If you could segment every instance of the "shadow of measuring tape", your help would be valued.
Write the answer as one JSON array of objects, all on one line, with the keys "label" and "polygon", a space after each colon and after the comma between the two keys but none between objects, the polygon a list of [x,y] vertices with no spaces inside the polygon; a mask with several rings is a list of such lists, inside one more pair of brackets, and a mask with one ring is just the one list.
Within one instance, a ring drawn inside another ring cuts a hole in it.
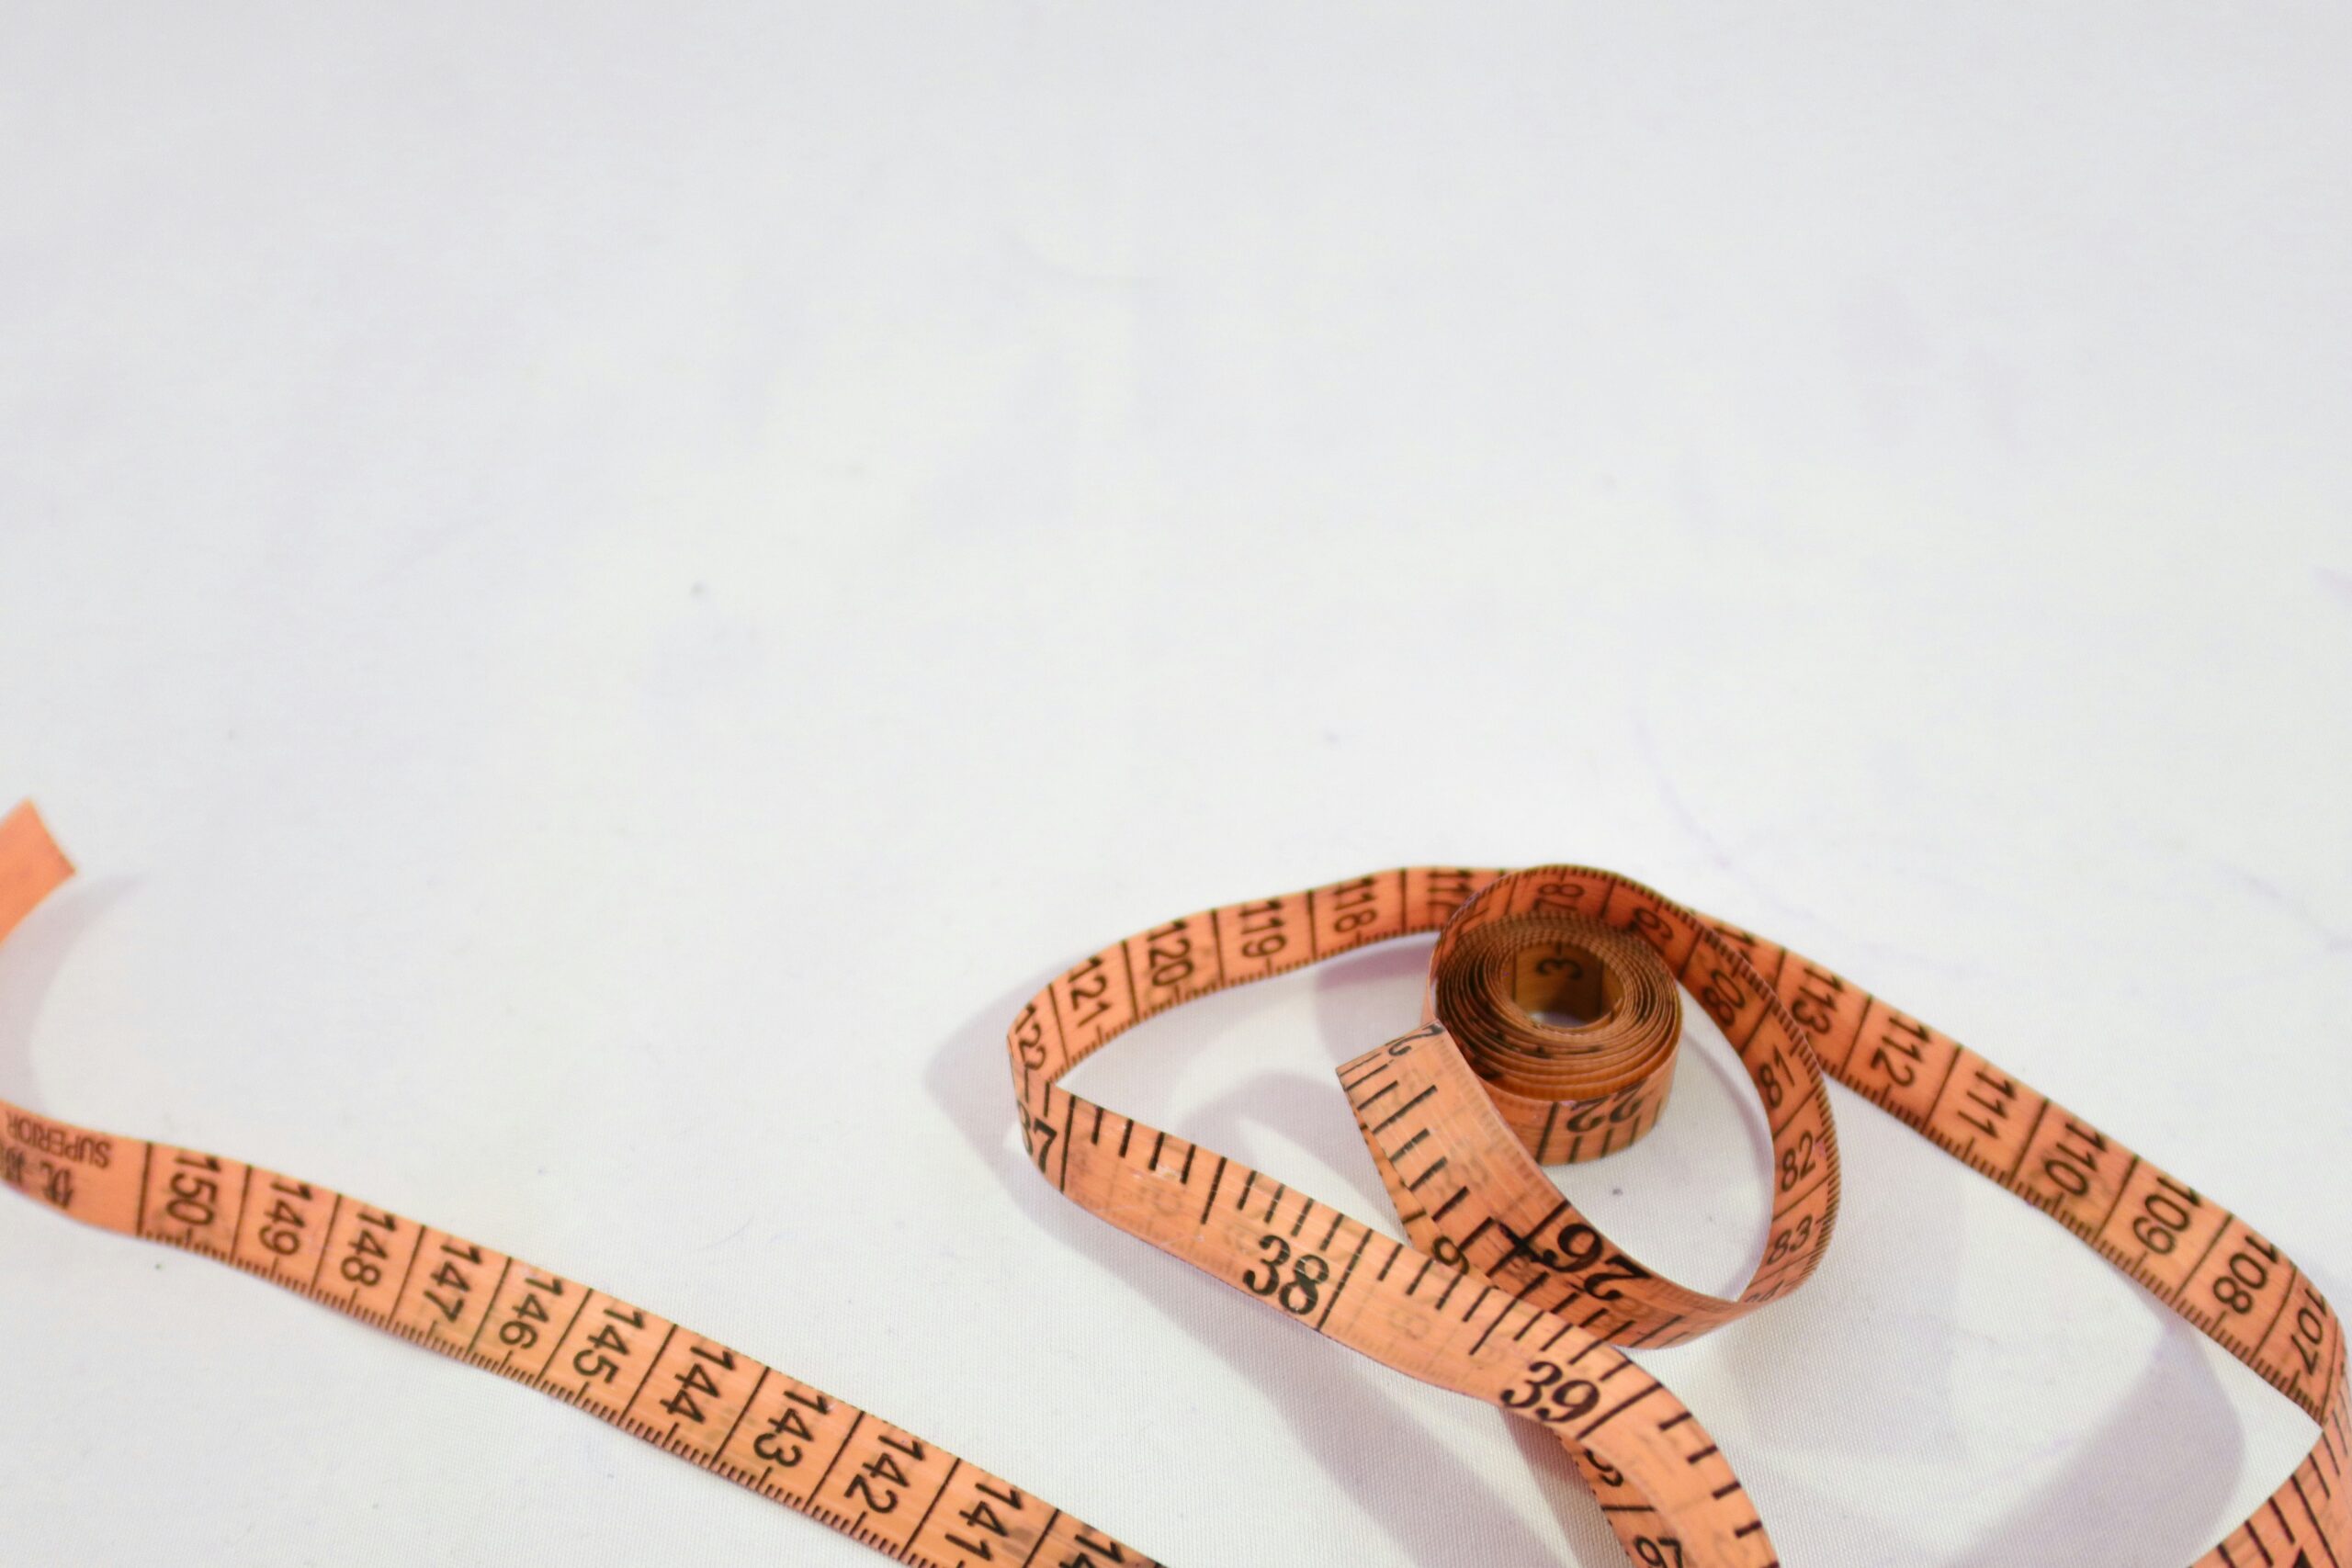
[{"label": "shadow of measuring tape", "polygon": [[0,1098],[36,1110],[42,1104],[30,1051],[35,1024],[73,949],[136,885],[136,879],[123,876],[79,877],[48,901],[42,919],[26,921],[0,947]]},{"label": "shadow of measuring tape", "polygon": [[[1207,1290],[1202,1313],[1176,1309],[1204,1283],[1190,1269],[1059,1201],[1035,1177],[1013,1139],[1001,1073],[1003,1023],[1048,976],[1041,976],[972,1021],[933,1058],[925,1078],[931,1096],[1039,1228],[1149,1298],[1156,1310],[1232,1366],[1282,1410],[1306,1451],[1415,1563],[1439,1568],[1451,1562],[1560,1563],[1563,1544],[1537,1538],[1476,1470],[1435,1443],[1365,1443],[1361,1436],[1403,1426],[1407,1413],[1353,1368],[1271,1351],[1221,1290]],[[2052,1441],[2035,1460],[2050,1463],[2029,1495],[1953,1555],[1894,1530],[1812,1483],[1848,1456],[1883,1451],[1865,1438],[1797,1449],[1798,1465],[1775,1464],[1770,1450],[1743,1460],[1783,1520],[1809,1515],[1859,1549],[1841,1562],[1910,1568],[1928,1559],[1964,1568],[2019,1562],[2122,1563],[2191,1559],[2228,1527],[2245,1452],[2238,1416],[2192,1328],[2154,1301],[2143,1301],[2159,1334],[2143,1371],[2089,1434]],[[1717,1348],[1663,1352],[1664,1364],[1700,1354],[1727,1357],[1757,1404],[1792,1411],[1904,1393],[1921,1451],[1947,1461],[1947,1484],[1963,1486],[1967,1440],[1957,1418],[1952,1348],[1965,1331],[1950,1325],[1925,1347],[1935,1359],[1923,1367],[1917,1337],[1886,1345],[1860,1370],[1849,1364],[1853,1305],[1815,1286],[1749,1323],[1732,1325],[1707,1342]],[[1251,1127],[1279,1127],[1338,1167],[1364,1163],[1344,1106],[1319,1080],[1286,1071],[1260,1073],[1173,1119],[1190,1138],[1246,1156]],[[1418,991],[1428,944],[1380,946],[1317,968],[1317,1020],[1334,1065],[1364,1048],[1357,989]],[[1624,1559],[1553,1442],[1508,1422],[1563,1530],[1569,1562],[1611,1568]],[[1828,1362],[1775,1354],[1772,1343],[1793,1332],[1837,1349]],[[1187,1007],[1195,1029],[1220,1029],[1216,1010],[1255,987]],[[1876,1110],[1838,1089],[1849,1119],[1877,1118]],[[1118,1107],[1170,1125],[1130,1091]],[[1385,1207],[1334,1192],[1359,1218]],[[2015,1483],[2022,1467],[2011,1461],[1998,1478]],[[1824,1364],[1840,1372],[1826,1390],[1820,1382]],[[1261,1005],[1283,1006],[1277,980]],[[1935,1254],[1960,1267],[1956,1244]],[[1484,1529],[1462,1522],[1482,1506]],[[2010,1224],[2037,1224],[2020,1206]],[[1956,1205],[1953,1184],[1936,1185]]]},{"label": "shadow of measuring tape", "polygon": [[[1560,1543],[1538,1537],[1476,1471],[1436,1443],[1385,1438],[1419,1430],[1407,1406],[1378,1387],[1386,1371],[1328,1344],[1305,1345],[1307,1331],[1259,1312],[1229,1288],[1070,1204],[1040,1179],[1019,1145],[1002,1047],[1005,1025],[1055,970],[1013,989],[964,1025],[935,1053],[925,1073],[925,1091],[1057,1252],[1073,1253],[1101,1272],[1125,1280],[1156,1312],[1229,1366],[1284,1417],[1302,1450],[1400,1550],[1400,1561],[1438,1568],[1457,1562],[1553,1568],[1563,1562]],[[1357,1161],[1366,1160],[1336,1087],[1290,1073],[1272,1073],[1240,1082],[1182,1119],[1206,1143],[1235,1148],[1249,1122],[1291,1126],[1281,1114],[1292,1105],[1325,1115],[1336,1105]],[[1546,1495],[1566,1487],[1586,1517],[1571,1523],[1568,1562],[1576,1568],[1622,1568],[1623,1554],[1553,1445],[1558,1464]],[[1285,1502],[1277,1483],[1261,1496],[1231,1499],[1241,1509],[1272,1513]],[[1278,983],[1224,997],[1279,1006]],[[1208,1021],[1213,998],[1184,1010],[1196,1022]],[[1155,1019],[1137,1028],[1138,1043],[1148,1031],[1185,1027]],[[1333,1066],[1365,1048],[1356,1041],[1330,1056]],[[1204,1448],[1219,1441],[1214,1426],[1197,1434]],[[1376,1204],[1358,1203],[1358,1218],[1380,1213]]]}]

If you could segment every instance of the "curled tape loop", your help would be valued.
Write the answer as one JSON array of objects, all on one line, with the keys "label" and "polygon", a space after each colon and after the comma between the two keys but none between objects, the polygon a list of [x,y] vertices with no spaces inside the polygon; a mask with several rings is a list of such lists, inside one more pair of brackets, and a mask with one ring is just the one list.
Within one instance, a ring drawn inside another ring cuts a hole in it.
[{"label": "curled tape loop", "polygon": [[[1551,1431],[1563,1443],[1633,1562],[1708,1568],[1777,1568],[1777,1551],[1725,1455],[1690,1412],[1626,1352],[1685,1342],[1802,1286],[1836,1232],[1841,1173],[1826,1081],[1835,1078],[2060,1223],[2253,1369],[2321,1425],[2318,1443],[2263,1506],[2198,1561],[2197,1568],[2352,1568],[2345,1334],[2312,1281],[2245,1223],[1964,1047],[1819,964],[1606,871],[1552,865],[1511,874],[1465,868],[1410,867],[1182,917],[1101,950],[1049,984],[1015,1019],[1007,1037],[1025,1144],[1040,1172],[1070,1200],[1325,1335],[1413,1377],[1476,1397]],[[1121,1032],[1182,1002],[1397,936],[1438,931],[1422,1027],[1342,1066],[1339,1077],[1408,1240],[1400,1242],[1250,1168],[1067,1092],[1058,1080]],[[1736,1299],[1714,1298],[1661,1279],[1610,1242],[1551,1182],[1543,1166],[1600,1157],[1645,1135],[1667,1101],[1685,993],[1711,1017],[1737,1055],[1771,1128],[1773,1209],[1759,1263]]]}]

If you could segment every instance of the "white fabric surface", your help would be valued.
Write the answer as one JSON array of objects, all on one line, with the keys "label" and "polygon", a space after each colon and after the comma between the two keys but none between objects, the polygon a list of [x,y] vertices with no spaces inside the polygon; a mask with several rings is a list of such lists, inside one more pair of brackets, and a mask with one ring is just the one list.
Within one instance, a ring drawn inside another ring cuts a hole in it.
[{"label": "white fabric surface", "polygon": [[[1496,1416],[1319,1342],[1058,1201],[1021,1168],[998,1051],[1003,1020],[1043,974],[1106,940],[1200,906],[1411,861],[1599,863],[1792,942],[1949,1030],[2240,1210],[2352,1303],[2352,204],[2343,12],[2093,6],[9,6],[0,42],[0,795],[34,795],[87,874],[0,954],[0,1091],[81,1122],[214,1148],[322,1180],[616,1291],[865,1403],[1180,1564],[1605,1564],[1611,1550],[1561,1467]],[[27,1562],[866,1562],[861,1549],[582,1417],[192,1258],[81,1229],[0,1201],[0,1338],[10,1370],[0,1540]],[[2310,1424],[2055,1229],[1839,1091],[1849,1193],[1839,1247],[1810,1289],[1743,1325],[1654,1360],[1736,1459],[1791,1567],[2186,1563],[2286,1472]],[[1177,1013],[1083,1070],[1083,1091],[1244,1156],[1368,1219],[1387,1215],[1327,1069],[1412,1021],[1419,952],[1362,956]],[[1702,1041],[1652,1143],[1562,1179],[1643,1256],[1702,1286],[1732,1283],[1761,1242],[1758,1156]]]}]

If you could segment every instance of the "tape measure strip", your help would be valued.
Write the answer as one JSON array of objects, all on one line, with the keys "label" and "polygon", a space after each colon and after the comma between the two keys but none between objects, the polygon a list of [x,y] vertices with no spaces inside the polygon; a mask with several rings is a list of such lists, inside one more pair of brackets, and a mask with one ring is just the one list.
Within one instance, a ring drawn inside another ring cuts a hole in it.
[{"label": "tape measure strip", "polygon": [[[1152,1560],[998,1477],[849,1403],[634,1304],[474,1242],[272,1170],[195,1150],[124,1138],[54,1121],[1,1100],[0,1179],[85,1224],[180,1247],[230,1264],[424,1348],[535,1388],[915,1568],[1106,1568]],[[0,939],[74,870],[28,803],[0,820]]]},{"label": "tape measure strip", "polygon": [[[1819,966],[1606,873],[1555,866],[1527,873],[1411,868],[1190,916],[1105,948],[1042,990],[1008,1033],[1026,1144],[1040,1170],[1073,1200],[1329,1335],[1414,1376],[1478,1396],[1559,1435],[1635,1562],[1772,1568],[1771,1545],[1720,1451],[1676,1399],[1618,1348],[1676,1343],[1785,1293],[1812,1271],[1834,1229],[1839,1176],[1822,1066],[1973,1167],[2052,1215],[2314,1416],[2320,1441],[2261,1509],[2199,1562],[2198,1568],[2347,1568],[2352,1540],[2344,1469],[2351,1441],[2342,1327],[2309,1280],[2248,1226],[1973,1054]],[[318,1187],[197,1151],[107,1136],[1,1104],[0,1177],[82,1221],[214,1256],[420,1344],[532,1385],[912,1564],[1077,1567],[1151,1561],[893,1426],[616,1298]],[[1414,1246],[1407,1247],[1240,1164],[1060,1090],[1055,1080],[1117,1033],[1180,1002],[1395,936],[1442,929],[1425,1026],[1345,1066],[1340,1079]],[[1537,1163],[1598,1157],[1646,1133],[1670,1086],[1674,1034],[1656,1019],[1661,973],[1692,989],[1736,1045],[1771,1121],[1780,1189],[1764,1263],[1736,1301],[1701,1296],[1657,1278],[1611,1246],[1553,1189]],[[0,820],[0,937],[72,871],[28,806]],[[1595,1023],[1553,1030],[1523,1016],[1547,991],[1599,998]]]},{"label": "tape measure strip", "polygon": [[[1048,984],[1013,1021],[1007,1041],[1024,1140],[1040,1172],[1073,1201],[1325,1335],[1418,1379],[1483,1399],[1559,1437],[1633,1562],[1657,1568],[1777,1568],[1766,1530],[1718,1447],[1687,1409],[1623,1351],[1676,1343],[1749,1312],[1804,1282],[1834,1232],[1840,1177],[1825,1073],[2058,1222],[2278,1390],[2319,1424],[2318,1442],[2267,1502],[2199,1561],[2196,1568],[2352,1568],[2352,1422],[2343,1327],[2313,1283],[2273,1245],[2228,1211],[1949,1037],[1802,956],[1608,873],[1558,866],[1517,873],[1410,867],[1186,916],[1103,948]],[[1398,936],[1440,931],[1423,1028],[1343,1066],[1339,1077],[1411,1244],[1399,1243],[1245,1165],[1067,1092],[1057,1080],[1118,1034],[1181,1003]],[[1553,1187],[1538,1162],[1574,1162],[1622,1147],[1653,1125],[1671,1079],[1672,1043],[1624,999],[1657,990],[1659,971],[1699,999],[1737,1053],[1771,1126],[1776,1203],[1762,1261],[1737,1300],[1709,1298],[1657,1278],[1614,1247]],[[1530,1012],[1566,974],[1608,1011],[1582,1031],[1546,1029]]]}]

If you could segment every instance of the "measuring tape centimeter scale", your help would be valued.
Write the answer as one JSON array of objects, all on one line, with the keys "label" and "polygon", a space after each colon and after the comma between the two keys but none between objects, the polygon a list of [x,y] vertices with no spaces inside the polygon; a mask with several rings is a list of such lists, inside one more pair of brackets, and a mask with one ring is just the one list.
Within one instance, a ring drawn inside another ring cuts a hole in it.
[{"label": "measuring tape centimeter scale", "polygon": [[[917,1568],[1106,1568],[1152,1560],[999,1477],[842,1399],[632,1303],[495,1249],[281,1173],[210,1154],[80,1129],[1,1101],[0,1179],[90,1224],[186,1248],[235,1266],[430,1349],[523,1382]],[[0,820],[0,937],[73,871],[28,804]]]},{"label": "measuring tape centimeter scale", "polygon": [[[1521,873],[1414,867],[1187,916],[1105,948],[1051,982],[1008,1032],[1024,1144],[1041,1173],[1071,1200],[1315,1329],[1414,1377],[1486,1400],[1558,1436],[1632,1561],[1655,1567],[1774,1568],[1776,1554],[1727,1461],[1691,1414],[1623,1351],[1684,1342],[1797,1288],[1819,1262],[1835,1227],[1840,1177],[1825,1077],[1833,1077],[2059,1222],[2259,1374],[2320,1423],[2319,1442],[2263,1506],[2200,1559],[2196,1568],[2352,1568],[2345,1334],[2314,1284],[2252,1227],[1963,1047],[1815,964],[1608,873],[1556,865]],[[910,1563],[1090,1568],[1151,1560],[895,1427],[654,1315],[462,1240],[232,1160],[70,1128],[9,1107],[6,1176],[80,1219],[219,1257],[423,1344],[537,1386]],[[1391,938],[1440,931],[1422,1027],[1342,1066],[1340,1078],[1411,1245],[1399,1242],[1250,1168],[1062,1090],[1059,1077],[1119,1032],[1181,1002]],[[1611,1245],[1542,1171],[1626,1147],[1654,1126],[1670,1087],[1683,987],[1695,995],[1737,1052],[1771,1125],[1776,1202],[1762,1264],[1736,1299],[1709,1297],[1657,1277]],[[71,871],[27,807],[0,824],[0,934]],[[109,1158],[127,1145],[142,1167],[135,1184]],[[1558,1010],[1591,1021],[1565,1027],[1538,1020]]]}]

